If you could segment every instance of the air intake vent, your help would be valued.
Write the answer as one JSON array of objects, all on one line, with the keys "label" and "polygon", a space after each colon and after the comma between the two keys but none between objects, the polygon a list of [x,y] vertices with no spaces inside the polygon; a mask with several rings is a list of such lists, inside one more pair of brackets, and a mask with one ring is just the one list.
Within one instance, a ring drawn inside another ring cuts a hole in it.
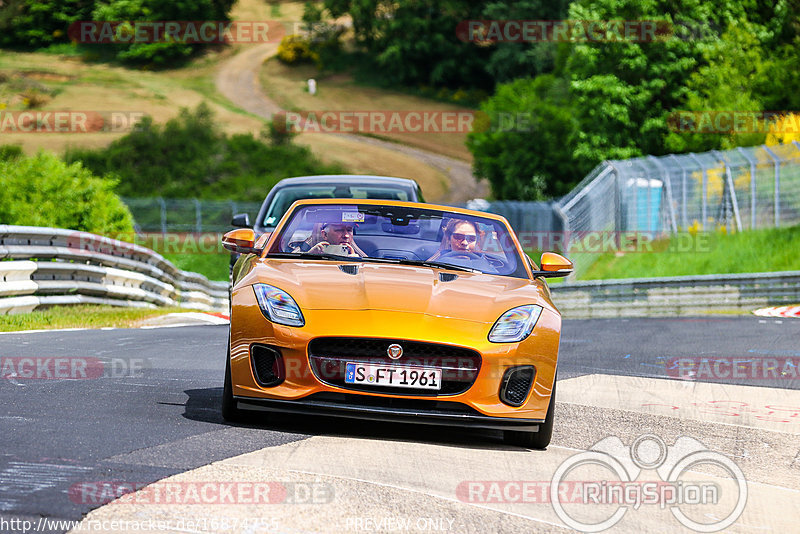
[{"label": "air intake vent", "polygon": [[502,381],[500,391],[500,397],[501,401],[508,405],[516,407],[521,406],[525,401],[532,385],[535,374],[535,366],[519,366],[507,370]]},{"label": "air intake vent", "polygon": [[439,280],[442,282],[448,282],[456,280],[458,278],[458,274],[440,272],[439,275]]},{"label": "air intake vent", "polygon": [[358,265],[348,264],[344,264],[338,266],[341,271],[347,274],[354,275],[358,274],[359,267]]},{"label": "air intake vent", "polygon": [[251,358],[254,375],[259,385],[263,387],[273,387],[278,385],[284,381],[284,370],[283,361],[280,353],[276,350],[270,347],[261,345],[253,345],[251,348]]}]

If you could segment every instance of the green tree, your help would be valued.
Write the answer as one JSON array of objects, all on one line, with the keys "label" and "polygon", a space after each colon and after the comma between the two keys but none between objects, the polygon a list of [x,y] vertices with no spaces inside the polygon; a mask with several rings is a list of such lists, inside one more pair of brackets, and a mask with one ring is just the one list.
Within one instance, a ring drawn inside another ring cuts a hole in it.
[{"label": "green tree", "polygon": [[[703,66],[691,74],[687,83],[687,94],[684,109],[700,113],[724,111],[751,112],[755,116],[764,109],[764,101],[758,90],[770,85],[769,73],[773,67],[761,43],[765,40],[764,29],[744,20],[731,24],[721,38],[707,44],[702,48]],[[672,130],[665,138],[666,149],[671,152],[696,152],[762,144],[766,136],[764,132],[733,132],[729,134],[680,132]]]},{"label": "green tree", "polygon": [[[486,69],[496,83],[503,83],[518,78],[533,77],[539,74],[551,72],[554,68],[558,47],[557,43],[543,41],[528,43],[499,42],[492,45]],[[535,20],[550,21],[564,19],[568,12],[569,0],[519,0],[515,2],[500,2],[494,1],[486,3],[481,16],[483,20]]]},{"label": "green tree", "polygon": [[[752,109],[758,112],[766,101],[792,103],[783,89],[768,81],[769,76],[784,80],[787,86],[797,86],[797,69],[785,68],[798,65],[796,48],[789,47],[785,39],[795,35],[786,1],[773,4],[760,0],[745,4],[731,0],[714,4],[689,0],[576,0],[570,5],[568,18],[572,20],[623,20],[660,21],[672,28],[672,34],[640,42],[577,41],[559,47],[553,74],[566,82],[571,122],[576,128],[565,128],[555,121],[544,125],[541,133],[519,138],[505,145],[495,142],[488,151],[482,147],[483,140],[479,133],[470,143],[477,173],[490,179],[495,195],[506,199],[510,192],[529,185],[531,175],[546,178],[545,194],[557,194],[561,186],[550,181],[575,182],[604,159],[622,159],[647,154],[661,155],[671,151],[694,150],[757,142],[758,138],[741,136],[736,139],[685,137],[669,130],[668,120],[675,111],[690,109]],[[545,109],[564,104],[562,93],[544,92],[538,105]],[[502,84],[484,109],[498,105],[507,110]],[[543,146],[554,147],[547,163],[529,156]],[[559,173],[545,172],[546,165],[557,168]],[[514,163],[506,169],[497,162]],[[778,60],[769,59],[777,54]]]},{"label": "green tree", "polygon": [[489,181],[494,197],[501,200],[506,199],[539,200],[564,193],[583,176],[576,175],[570,163],[575,144],[578,125],[573,113],[568,81],[549,75],[544,75],[533,79],[520,79],[499,86],[495,95],[480,107],[490,121],[469,135],[467,145],[475,157],[474,168],[476,175]]},{"label": "green tree", "polygon": [[0,11],[0,46],[15,46],[44,47],[57,42],[67,42],[67,29],[71,23],[83,20],[89,20],[96,0],[6,0]]},{"label": "green tree", "polygon": [[493,88],[494,82],[485,70],[485,64],[491,52],[489,48],[476,47],[471,43],[460,40],[456,31],[459,23],[480,18],[484,3],[471,0],[405,0],[394,2],[379,0],[325,0],[325,8],[333,18],[349,14],[352,20],[356,43],[368,56],[387,84],[424,85],[457,87]]},{"label": "green tree", "polygon": [[3,186],[0,190],[0,220],[7,224],[55,227],[104,234],[130,233],[133,229],[133,220],[128,209],[114,193],[116,183],[113,179],[96,177],[79,163],[67,164],[51,153],[41,152],[31,158],[19,157],[0,160],[0,173],[3,177]]}]

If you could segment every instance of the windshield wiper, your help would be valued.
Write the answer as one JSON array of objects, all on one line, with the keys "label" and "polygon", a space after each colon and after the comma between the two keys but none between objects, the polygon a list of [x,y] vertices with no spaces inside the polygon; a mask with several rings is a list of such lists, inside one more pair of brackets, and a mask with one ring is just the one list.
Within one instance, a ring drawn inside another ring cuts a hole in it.
[{"label": "windshield wiper", "polygon": [[447,269],[465,272],[482,273],[480,270],[451,264],[418,260],[414,260],[393,258],[383,258],[344,256],[329,254],[311,254],[304,251],[299,253],[273,253],[267,254],[266,258],[317,259],[322,259],[338,261],[368,262],[398,264],[403,265],[421,266],[434,268]]},{"label": "windshield wiper", "polygon": [[267,254],[266,258],[279,258],[302,259],[322,259],[338,261],[368,262],[389,263],[395,264],[399,263],[399,260],[384,258],[377,258],[328,254],[313,254],[306,252],[302,252],[298,253],[273,253]]},{"label": "windshield wiper", "polygon": [[404,265],[411,265],[454,270],[465,272],[482,273],[480,270],[461,266],[444,263],[425,261],[400,259],[397,263]]},{"label": "windshield wiper", "polygon": [[298,253],[268,253],[266,258],[280,258],[303,259],[322,259],[339,261],[340,260],[351,260],[358,261],[363,258],[340,255],[321,253],[323,254],[314,254],[306,252],[300,252]]}]

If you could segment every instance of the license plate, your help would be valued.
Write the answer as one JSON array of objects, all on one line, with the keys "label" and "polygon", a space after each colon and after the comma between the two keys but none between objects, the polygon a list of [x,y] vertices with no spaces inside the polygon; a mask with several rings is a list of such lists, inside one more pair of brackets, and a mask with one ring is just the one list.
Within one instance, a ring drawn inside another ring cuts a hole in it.
[{"label": "license plate", "polygon": [[381,386],[437,390],[441,389],[442,370],[434,368],[397,366],[378,364],[367,364],[348,362],[346,365],[345,384],[363,384]]}]

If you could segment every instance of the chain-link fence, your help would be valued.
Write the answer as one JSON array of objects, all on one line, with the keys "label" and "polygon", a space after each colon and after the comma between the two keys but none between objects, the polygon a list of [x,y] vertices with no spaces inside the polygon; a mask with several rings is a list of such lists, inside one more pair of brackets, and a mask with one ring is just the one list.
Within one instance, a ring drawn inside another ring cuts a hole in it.
[{"label": "chain-link fence", "polygon": [[137,232],[149,233],[156,232],[164,234],[169,233],[181,233],[226,232],[231,229],[231,220],[233,215],[239,213],[246,213],[250,216],[250,220],[254,221],[261,206],[261,202],[242,202],[187,199],[152,198],[122,198],[134,217]]},{"label": "chain-link fence", "polygon": [[[623,247],[622,239],[651,240],[662,234],[683,231],[703,232],[724,228],[731,231],[783,226],[800,223],[800,143],[783,145],[747,147],[724,151],[606,161],[599,165],[570,193],[556,202],[471,202],[469,207],[503,215],[507,218],[526,248],[566,252],[576,265],[576,272],[581,273],[600,253]],[[123,199],[131,210],[139,232],[180,233],[224,232],[231,229],[231,217],[237,213],[247,213],[254,222],[261,203],[187,199],[127,198]]]},{"label": "chain-link fence", "polygon": [[[650,239],[660,234],[682,231],[708,231],[723,228],[730,231],[786,226],[800,223],[800,144],[795,142],[786,145],[741,147],[732,150],[656,157],[650,156],[621,161],[606,161],[599,165],[569,194],[553,206],[563,219],[566,235],[581,236],[591,232],[612,233],[618,242],[622,233],[637,233]],[[576,261],[576,271],[586,267],[594,256],[567,251]]]},{"label": "chain-link fence", "polygon": [[707,230],[721,227],[736,230],[783,226],[800,223],[800,144],[749,147],[695,154],[651,156],[621,161],[604,161],[569,194],[556,204],[566,218],[566,229],[570,231],[595,230],[670,232],[692,228]]},{"label": "chain-link fence", "polygon": [[[262,203],[250,202],[215,201],[192,199],[144,198],[123,198],[133,215],[138,232],[179,233],[225,232],[231,229],[231,217],[237,213],[248,213],[250,220],[254,222]],[[528,232],[560,230],[561,222],[555,215],[552,202],[497,201],[476,206],[477,209],[505,216],[517,233]]]}]

